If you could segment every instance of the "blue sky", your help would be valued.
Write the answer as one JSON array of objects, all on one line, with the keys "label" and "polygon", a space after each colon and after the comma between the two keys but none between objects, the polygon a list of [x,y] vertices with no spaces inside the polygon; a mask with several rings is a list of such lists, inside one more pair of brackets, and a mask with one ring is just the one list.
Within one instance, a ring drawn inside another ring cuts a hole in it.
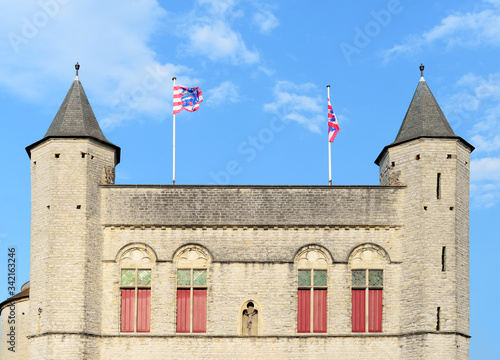
[{"label": "blue sky", "polygon": [[[456,134],[476,146],[471,163],[470,235],[471,251],[471,359],[500,358],[496,336],[500,316],[489,307],[500,294],[497,285],[484,275],[495,271],[500,244],[494,225],[498,220],[500,195],[500,1],[413,1],[407,0],[339,2],[329,1],[198,0],[190,2],[142,0],[122,0],[118,6],[115,2],[62,0],[22,1],[3,0],[0,21],[0,103],[2,111],[0,234],[0,257],[7,258],[7,247],[17,246],[18,287],[29,278],[30,178],[28,156],[23,148],[43,137],[73,80],[75,61],[81,64],[80,79],[107,139],[122,148],[122,163],[117,167],[116,182],[122,184],[169,184],[172,179],[172,75],[180,85],[201,87],[205,99],[197,113],[181,112],[177,117],[177,155],[176,180],[178,184],[328,184],[328,158],[326,138],[326,85],[331,85],[331,98],[341,129],[332,148],[333,184],[378,184],[378,168],[373,162],[385,145],[393,142],[420,78],[419,65],[425,63],[425,78]],[[6,284],[0,286],[0,298],[7,298]],[[6,279],[6,259],[0,271],[0,279]]]}]

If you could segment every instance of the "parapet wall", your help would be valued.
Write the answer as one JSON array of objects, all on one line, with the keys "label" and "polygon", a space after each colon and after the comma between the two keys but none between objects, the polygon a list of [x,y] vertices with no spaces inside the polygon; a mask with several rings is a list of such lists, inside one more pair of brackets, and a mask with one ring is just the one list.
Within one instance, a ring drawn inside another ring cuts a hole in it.
[{"label": "parapet wall", "polygon": [[103,195],[101,221],[103,225],[130,225],[134,224],[149,225],[255,225],[325,225],[329,224],[348,225],[401,225],[401,211],[405,187],[399,186],[239,186],[139,185],[106,185],[101,187]]}]

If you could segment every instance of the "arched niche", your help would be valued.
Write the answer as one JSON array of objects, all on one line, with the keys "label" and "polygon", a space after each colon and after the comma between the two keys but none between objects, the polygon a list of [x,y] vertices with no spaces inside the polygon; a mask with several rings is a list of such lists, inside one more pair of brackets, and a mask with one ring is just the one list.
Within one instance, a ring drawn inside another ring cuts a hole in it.
[{"label": "arched niche", "polygon": [[262,335],[263,327],[263,322],[262,307],[256,300],[251,299],[242,303],[239,310],[238,315],[238,335],[243,336],[257,336]]}]

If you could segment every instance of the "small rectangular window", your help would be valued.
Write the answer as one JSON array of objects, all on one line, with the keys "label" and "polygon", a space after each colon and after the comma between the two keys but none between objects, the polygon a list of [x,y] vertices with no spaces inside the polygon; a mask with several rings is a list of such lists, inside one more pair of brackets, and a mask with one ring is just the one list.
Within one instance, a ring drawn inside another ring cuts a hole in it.
[{"label": "small rectangular window", "polygon": [[437,199],[441,199],[441,173],[437,173],[437,186],[436,193]]},{"label": "small rectangular window", "polygon": [[440,331],[440,307],[437,307],[437,316],[436,331]]}]

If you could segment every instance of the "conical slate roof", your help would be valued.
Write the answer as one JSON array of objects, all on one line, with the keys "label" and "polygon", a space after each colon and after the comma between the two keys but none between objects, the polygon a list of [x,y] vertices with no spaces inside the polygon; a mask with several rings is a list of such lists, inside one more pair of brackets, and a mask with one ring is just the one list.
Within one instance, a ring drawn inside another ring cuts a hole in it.
[{"label": "conical slate roof", "polygon": [[446,118],[423,77],[422,77],[418,85],[413,97],[400,129],[393,144],[395,144],[422,137],[456,137]]},{"label": "conical slate roof", "polygon": [[55,117],[44,137],[90,137],[105,142],[109,143],[103,134],[101,130],[91,107],[81,83],[77,77],[76,77]]},{"label": "conical slate roof", "polygon": [[32,148],[50,138],[91,138],[115,148],[116,152],[116,159],[118,164],[120,160],[120,148],[108,141],[102,132],[85,93],[81,83],[77,75],[70,88],[64,100],[44,137],[40,140],[31,145],[26,148],[29,156],[31,156],[30,152]]},{"label": "conical slate roof", "polygon": [[423,66],[421,66],[422,76],[413,97],[402,124],[394,142],[384,148],[375,161],[378,166],[383,155],[388,148],[398,145],[402,143],[420,138],[451,138],[458,139],[473,151],[474,147],[466,141],[460,137],[456,136],[443,113],[440,107],[423,77]]}]

